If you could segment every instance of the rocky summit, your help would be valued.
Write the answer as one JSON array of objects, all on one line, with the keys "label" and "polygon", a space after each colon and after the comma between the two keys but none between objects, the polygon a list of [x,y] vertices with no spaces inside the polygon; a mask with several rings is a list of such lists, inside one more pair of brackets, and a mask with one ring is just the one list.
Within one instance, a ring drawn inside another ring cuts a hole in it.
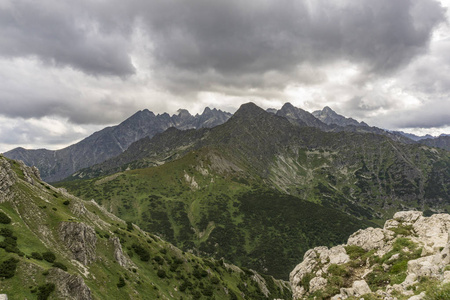
[{"label": "rocky summit", "polygon": [[403,211],[395,214],[393,218],[385,222],[384,228],[370,228],[359,230],[349,237],[347,244],[330,248],[324,247],[317,247],[306,252],[303,261],[290,273],[290,281],[293,292],[293,299],[330,299],[334,300],[349,299],[407,299],[411,300],[430,299],[449,299],[450,291],[450,242],[449,238],[450,228],[450,214],[436,214],[425,218],[420,211]]}]

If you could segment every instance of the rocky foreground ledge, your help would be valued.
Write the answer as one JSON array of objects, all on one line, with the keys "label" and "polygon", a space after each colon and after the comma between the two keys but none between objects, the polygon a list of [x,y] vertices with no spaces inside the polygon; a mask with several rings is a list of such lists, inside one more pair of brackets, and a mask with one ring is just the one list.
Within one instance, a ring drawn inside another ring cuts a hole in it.
[{"label": "rocky foreground ledge", "polygon": [[357,231],[349,237],[347,244],[330,248],[324,247],[317,247],[306,252],[302,263],[296,266],[289,276],[294,299],[378,299],[397,300],[406,299],[412,300],[429,299],[450,299],[450,214],[437,214],[430,217],[423,217],[421,212],[413,211],[397,212],[391,220],[386,221],[384,228],[369,228]]}]

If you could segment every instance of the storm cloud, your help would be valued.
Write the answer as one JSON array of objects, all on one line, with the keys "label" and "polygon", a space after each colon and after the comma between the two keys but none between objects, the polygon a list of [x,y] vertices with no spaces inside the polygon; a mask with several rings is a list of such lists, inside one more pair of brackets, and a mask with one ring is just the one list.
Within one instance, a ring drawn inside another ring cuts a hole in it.
[{"label": "storm cloud", "polygon": [[443,9],[437,1],[429,0],[331,1],[327,0],[307,1],[282,0],[278,1],[207,1],[203,0],[185,1],[178,0],[130,1],[29,1],[20,0],[8,2],[0,11],[0,53],[7,57],[36,56],[46,63],[59,66],[70,66],[88,74],[126,76],[136,72],[131,57],[133,52],[132,35],[137,28],[142,30],[153,48],[147,55],[154,57],[154,67],[162,82],[175,89],[183,84],[196,90],[206,90],[215,85],[253,87],[270,85],[272,81],[261,82],[254,77],[269,72],[278,72],[283,79],[272,83],[281,86],[286,83],[287,75],[294,81],[298,67],[305,63],[322,64],[342,59],[361,64],[370,72],[380,73],[391,72],[406,64],[413,58],[426,50],[433,28],[444,19]]},{"label": "storm cloud", "polygon": [[198,0],[62,1],[0,0],[0,113],[4,118],[41,119],[49,117],[85,126],[118,123],[138,109],[148,108],[156,112],[173,112],[182,107],[200,110],[207,104],[231,111],[250,99],[264,106],[276,106],[288,101],[311,111],[328,105],[351,117],[400,127],[450,126],[445,117],[415,124],[413,119],[392,117],[411,101],[415,103],[411,110],[428,106],[432,115],[439,101],[449,101],[450,82],[448,68],[450,64],[448,35],[436,41],[437,29],[447,26],[448,13],[442,4],[447,0],[360,0],[308,0],[216,1]]}]

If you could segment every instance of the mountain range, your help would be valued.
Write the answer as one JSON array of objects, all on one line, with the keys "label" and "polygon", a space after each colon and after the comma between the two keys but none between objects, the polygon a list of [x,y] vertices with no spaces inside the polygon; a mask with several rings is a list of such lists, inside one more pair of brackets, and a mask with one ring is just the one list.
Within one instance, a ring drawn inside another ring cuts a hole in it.
[{"label": "mountain range", "polygon": [[[367,132],[336,130],[325,131],[296,121],[292,113],[289,118],[263,110],[251,102],[243,105],[226,123],[212,128],[181,130],[172,128],[151,138],[144,138],[134,143],[123,153],[102,163],[81,170],[57,185],[86,200],[94,199],[117,215],[163,237],[186,251],[226,258],[236,264],[270,274],[278,278],[285,278],[306,250],[317,245],[341,243],[352,229],[380,225],[398,210],[417,209],[431,213],[449,210],[450,152],[414,143],[404,143],[392,139],[388,136]],[[293,109],[287,105],[280,114]]]},{"label": "mountain range", "polygon": [[[81,169],[95,165],[120,154],[124,151],[134,142],[146,137],[152,138],[155,134],[162,132],[171,127],[183,130],[190,129],[211,128],[224,123],[230,118],[232,114],[215,109],[211,109],[207,107],[202,114],[192,115],[186,110],[182,109],[178,110],[177,114],[171,116],[166,113],[156,115],[147,109],[139,111],[118,125],[105,128],[77,143],[63,149],[57,150],[38,149],[31,150],[18,147],[3,154],[7,157],[24,161],[27,165],[39,167],[43,180],[50,182],[56,182],[65,178]],[[314,127],[324,131],[346,131],[375,133],[385,135],[394,140],[409,143],[420,140],[427,145],[448,149],[448,142],[442,142],[432,141],[431,136],[420,137],[400,132],[391,132],[375,127],[371,127],[364,123],[339,115],[327,106],[323,110],[310,113],[287,103],[279,110],[271,109],[270,112],[286,118],[300,126]]]},{"label": "mountain range", "polygon": [[[147,110],[139,112],[117,126],[105,129],[85,139],[86,156],[93,152],[89,145],[97,135],[104,156],[98,163],[80,167],[53,187],[39,180],[38,170],[2,157],[3,167],[0,171],[2,213],[27,229],[17,240],[35,240],[37,252],[20,245],[16,254],[23,253],[33,259],[31,252],[45,253],[44,247],[56,249],[59,262],[75,270],[77,264],[66,258],[75,253],[69,246],[75,243],[60,232],[64,222],[83,223],[97,231],[100,237],[113,233],[126,240],[123,244],[127,257],[142,269],[138,259],[148,237],[157,247],[144,248],[153,256],[158,256],[158,248],[177,249],[177,253],[194,255],[189,258],[173,255],[154,262],[153,272],[173,272],[164,283],[160,283],[157,294],[172,297],[166,288],[174,277],[176,286],[188,281],[193,285],[189,298],[210,295],[211,287],[206,282],[186,280],[193,272],[189,263],[183,265],[181,274],[175,275],[176,267],[170,268],[175,256],[192,262],[209,275],[208,264],[200,264],[201,257],[208,257],[215,265],[222,258],[236,265],[251,277],[260,274],[286,280],[308,249],[322,245],[330,247],[343,243],[351,233],[363,228],[380,226],[397,211],[408,209],[424,211],[426,216],[450,210],[450,151],[416,142],[403,136],[340,116],[328,108],[312,114],[287,103],[279,110],[264,110],[251,102],[241,106],[233,115],[214,110],[205,110],[211,117],[193,116],[183,109],[176,115],[155,115]],[[141,278],[115,268],[113,280],[131,287],[131,279],[149,283],[156,278],[154,273],[144,272]],[[259,293],[260,288],[244,291],[233,276],[223,282],[223,287],[238,294]],[[131,144],[126,148],[100,142],[112,136],[120,136]],[[173,124],[165,130],[157,126],[147,129],[150,118],[156,125],[165,118]],[[104,278],[107,270],[98,265],[92,270],[95,278]],[[37,291],[48,279],[39,277],[29,290]],[[274,282],[273,295],[285,293],[282,286]],[[88,288],[99,283],[84,275]],[[40,232],[53,232],[54,240],[49,240]],[[108,157],[108,144],[119,153]],[[99,225],[90,211],[109,225]],[[102,240],[100,249],[108,249],[111,245]],[[89,255],[84,254],[84,265],[90,265]],[[30,219],[33,214],[40,216],[34,224]],[[140,140],[134,129],[140,123]],[[173,246],[159,244],[163,240],[170,242]],[[16,257],[11,257],[22,265],[24,261]],[[42,228],[30,234],[30,228]],[[213,288],[218,299],[223,296]],[[59,249],[61,242],[69,248]],[[115,215],[127,222],[115,220]],[[58,293],[67,288],[57,287]],[[115,134],[102,135],[109,130]],[[132,223],[146,231],[139,231]],[[90,293],[101,293],[92,288]],[[84,249],[89,242],[83,240]],[[213,275],[219,277],[221,270]],[[82,232],[91,231],[83,227]],[[246,286],[254,284],[249,280]]]},{"label": "mountain range", "polygon": [[211,109],[207,107],[202,114],[198,114],[193,116],[186,110],[179,110],[177,114],[171,116],[166,113],[156,115],[147,109],[139,111],[118,125],[104,128],[79,142],[63,149],[53,151],[45,149],[29,150],[22,148],[16,148],[3,154],[12,159],[24,161],[26,165],[39,167],[43,180],[49,182],[53,182],[61,180],[82,168],[88,167],[120,154],[129,147],[129,145],[138,140],[145,137],[151,137],[158,133],[162,132],[171,127],[182,129],[195,128],[212,127],[224,123],[232,114],[215,109]]}]

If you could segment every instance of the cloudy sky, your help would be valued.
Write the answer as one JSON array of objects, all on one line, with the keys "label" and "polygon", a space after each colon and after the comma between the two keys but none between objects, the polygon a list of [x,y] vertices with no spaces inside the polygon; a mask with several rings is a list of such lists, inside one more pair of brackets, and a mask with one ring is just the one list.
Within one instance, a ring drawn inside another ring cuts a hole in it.
[{"label": "cloudy sky", "polygon": [[233,112],[243,103],[252,101],[264,108],[278,108],[287,101],[310,112],[328,105],[339,113],[383,128],[398,129],[419,134],[433,134],[450,133],[450,11],[450,0],[223,0],[80,0],[76,1],[54,0],[0,0],[0,153],[17,147],[57,149],[72,143],[106,126],[118,123],[138,110],[146,108],[156,113],[175,113],[178,108],[186,108],[192,113],[200,113],[206,105]]}]

